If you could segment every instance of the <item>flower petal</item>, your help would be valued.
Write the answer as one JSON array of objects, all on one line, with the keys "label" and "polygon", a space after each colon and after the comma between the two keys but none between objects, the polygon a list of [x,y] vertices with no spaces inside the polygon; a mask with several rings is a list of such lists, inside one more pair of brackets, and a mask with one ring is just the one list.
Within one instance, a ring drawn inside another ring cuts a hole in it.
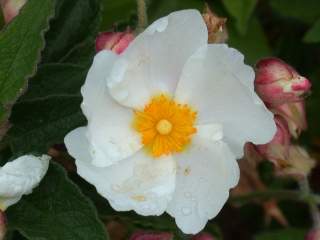
[{"label": "flower petal", "polygon": [[37,157],[32,155],[25,155],[20,157],[13,161],[7,163],[2,167],[0,169],[0,209],[3,210],[19,201],[24,194],[29,194],[33,191],[31,190],[36,187],[44,176],[47,171],[49,164],[50,157],[46,155],[42,155],[41,157]]},{"label": "flower petal", "polygon": [[227,200],[229,195],[229,189],[235,186],[239,179],[239,168],[235,157],[226,144],[221,141],[209,141],[204,138],[195,137],[192,146],[186,151],[176,156],[178,167],[176,185],[176,190],[173,198],[168,207],[167,212],[175,218],[177,224],[182,231],[188,234],[193,234],[197,233],[204,228],[208,220],[216,216],[219,212]]},{"label": "flower petal", "polygon": [[88,149],[88,141],[85,136],[86,128],[82,127],[75,130],[68,134],[65,139],[66,145],[70,154],[76,158],[77,171],[79,175],[95,186],[98,192],[107,199],[113,208],[119,211],[135,210],[138,214],[145,215],[161,215],[165,210],[169,201],[171,200],[175,184],[175,163],[172,158],[168,157],[159,159],[155,159],[151,158],[141,151],[129,158],[121,161],[109,167],[97,167],[91,164],[90,159],[90,153]]},{"label": "flower petal", "polygon": [[183,67],[188,58],[200,47],[207,43],[208,35],[206,26],[200,13],[195,10],[184,10],[182,11],[174,12],[167,16],[157,20],[131,42],[129,46],[116,63],[108,80],[108,84],[111,94],[117,101],[126,106],[137,108],[144,106],[146,102],[150,100],[151,96],[164,92],[169,94],[173,94],[175,88]]},{"label": "flower petal", "polygon": [[185,66],[180,80],[177,87],[175,97],[178,102],[189,104],[198,110],[198,124],[211,123],[215,123],[222,124],[224,133],[225,140],[230,146],[233,152],[240,158],[243,154],[243,149],[244,143],[250,141],[256,144],[260,144],[265,143],[271,140],[275,133],[276,129],[273,119],[273,114],[269,112],[254,91],[254,71],[248,66],[243,63],[243,55],[236,50],[228,47],[224,44],[214,44],[202,48],[188,60]]},{"label": "flower petal", "polygon": [[110,71],[117,56],[110,51],[102,51],[96,55],[92,66],[90,69],[85,83],[81,90],[83,97],[82,109],[88,120],[88,136],[90,143],[92,153],[93,151],[92,158],[93,164],[100,166],[107,166],[112,164],[133,154],[142,147],[140,138],[137,132],[132,129],[132,122],[133,114],[132,109],[127,108],[120,105],[110,96],[105,80]]}]

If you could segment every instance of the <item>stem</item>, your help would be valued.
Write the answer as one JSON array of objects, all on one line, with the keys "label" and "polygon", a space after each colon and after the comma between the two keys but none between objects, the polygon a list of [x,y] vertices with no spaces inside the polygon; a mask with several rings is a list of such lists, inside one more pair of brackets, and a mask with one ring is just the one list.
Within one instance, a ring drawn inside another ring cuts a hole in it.
[{"label": "stem", "polygon": [[[318,207],[319,202],[315,201],[313,200],[315,199],[309,199],[308,203],[311,215],[313,220],[314,228],[320,228],[320,215]],[[309,182],[306,176],[304,176],[299,182],[299,186],[303,195],[308,195],[312,194],[312,192],[310,188]]]},{"label": "stem", "polygon": [[320,196],[312,193],[311,192],[307,193],[302,193],[301,191],[291,190],[268,190],[264,191],[260,191],[233,197],[230,198],[231,202],[242,204],[257,199],[268,200],[272,198],[281,199],[287,199],[297,201],[305,202],[310,203],[308,202],[313,202],[317,205],[318,204],[320,204]]},{"label": "stem", "polygon": [[137,0],[137,4],[138,22],[137,31],[138,33],[143,31],[147,25],[148,23],[148,19],[146,5],[146,0]]}]

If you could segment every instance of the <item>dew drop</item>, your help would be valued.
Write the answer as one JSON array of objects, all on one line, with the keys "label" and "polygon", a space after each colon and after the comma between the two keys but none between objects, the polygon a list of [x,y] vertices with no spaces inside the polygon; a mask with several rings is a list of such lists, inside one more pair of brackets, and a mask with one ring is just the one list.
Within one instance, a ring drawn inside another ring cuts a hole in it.
[{"label": "dew drop", "polygon": [[192,210],[188,207],[183,207],[181,210],[183,215],[187,216],[191,214],[192,212]]}]

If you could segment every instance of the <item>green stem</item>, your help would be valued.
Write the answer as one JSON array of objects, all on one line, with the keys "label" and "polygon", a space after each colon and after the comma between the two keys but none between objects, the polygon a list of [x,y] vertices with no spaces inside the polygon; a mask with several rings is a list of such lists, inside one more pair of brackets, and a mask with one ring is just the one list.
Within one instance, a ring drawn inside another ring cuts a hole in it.
[{"label": "green stem", "polygon": [[[311,215],[313,220],[314,228],[320,228],[320,215],[318,207],[319,203],[313,199],[309,199],[309,201],[307,202],[309,206],[310,212]],[[303,194],[306,196],[312,194],[312,192],[310,188],[309,182],[306,176],[299,181],[299,185],[302,193]]]},{"label": "green stem", "polygon": [[268,190],[264,191],[260,191],[233,197],[230,198],[231,202],[241,204],[254,200],[268,200],[274,198],[279,200],[281,199],[299,201],[309,203],[309,202],[313,202],[316,204],[320,204],[320,196],[312,193],[305,194],[300,191],[292,190]]},{"label": "green stem", "polygon": [[139,33],[143,31],[146,27],[148,23],[147,9],[146,4],[146,0],[137,0],[137,7],[138,21],[137,32]]}]

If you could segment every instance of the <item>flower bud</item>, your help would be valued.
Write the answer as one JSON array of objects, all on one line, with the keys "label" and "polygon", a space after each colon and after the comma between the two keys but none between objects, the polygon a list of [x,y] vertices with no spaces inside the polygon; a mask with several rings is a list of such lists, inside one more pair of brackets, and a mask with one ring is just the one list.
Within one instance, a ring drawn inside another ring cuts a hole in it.
[{"label": "flower bud", "polygon": [[227,19],[225,18],[221,18],[214,13],[210,8],[208,4],[205,4],[205,7],[204,12],[202,15],[205,22],[207,26],[208,32],[208,43],[222,43],[226,42],[228,38],[228,34],[226,26],[226,23]]},{"label": "flower bud", "polygon": [[297,179],[300,179],[308,176],[311,171],[315,166],[316,164],[315,160],[310,157],[306,150],[299,146],[290,146],[289,149],[289,154],[287,158],[282,160],[282,165],[277,169],[276,170],[276,174],[282,176],[291,176]]},{"label": "flower bud", "polygon": [[289,102],[299,101],[310,89],[311,85],[310,81],[306,78],[299,75],[295,69],[281,60],[276,58],[266,58],[259,61],[256,65],[256,70],[255,89],[258,94],[266,104],[270,106],[274,106]]},{"label": "flower bud", "polygon": [[22,7],[26,2],[28,0],[0,0],[0,4],[3,12],[5,23],[8,24],[19,12]]},{"label": "flower bud", "polygon": [[96,51],[98,52],[104,49],[112,50],[114,52],[118,54],[120,54],[127,48],[130,43],[134,38],[134,36],[131,32],[127,31],[128,32],[106,32],[100,33],[96,39]]},{"label": "flower bud", "polygon": [[215,238],[209,234],[207,233],[200,233],[192,237],[192,240],[215,240]]},{"label": "flower bud", "polygon": [[6,218],[4,212],[3,213],[0,209],[0,240],[4,239],[5,238],[6,230]]},{"label": "flower bud", "polygon": [[274,109],[271,109],[274,113],[282,116],[286,121],[288,125],[290,133],[294,138],[298,138],[302,131],[307,129],[307,122],[306,117],[305,106],[304,101],[300,101],[298,102],[286,103],[275,107]]},{"label": "flower bud", "polygon": [[281,116],[276,115],[274,119],[276,124],[277,130],[275,135],[273,139],[269,143],[261,145],[257,145],[256,147],[259,153],[265,158],[271,161],[276,165],[279,164],[279,159],[283,159],[287,158],[289,149],[290,141],[290,135],[287,123],[284,120]]},{"label": "flower bud", "polygon": [[173,234],[171,233],[165,232],[161,232],[155,233],[139,231],[139,232],[134,233],[130,238],[130,240],[172,240],[173,238]]},{"label": "flower bud", "polygon": [[305,240],[320,240],[320,229],[314,229],[310,231],[305,238]]}]

